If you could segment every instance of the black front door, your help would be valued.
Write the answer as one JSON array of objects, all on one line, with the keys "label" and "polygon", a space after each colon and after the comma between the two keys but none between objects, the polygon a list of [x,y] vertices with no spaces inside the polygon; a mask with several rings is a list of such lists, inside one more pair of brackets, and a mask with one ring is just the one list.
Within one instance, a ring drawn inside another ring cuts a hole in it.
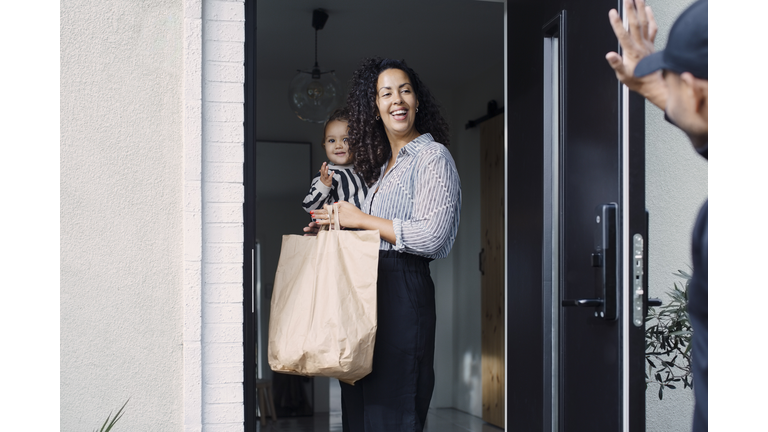
[{"label": "black front door", "polygon": [[638,96],[625,93],[604,58],[607,52],[619,49],[606,15],[611,8],[622,9],[616,0],[532,0],[508,3],[508,103],[508,335],[507,376],[508,430],[595,431],[645,430],[644,365],[644,315],[647,296],[645,254],[647,239],[644,205],[644,103]]}]

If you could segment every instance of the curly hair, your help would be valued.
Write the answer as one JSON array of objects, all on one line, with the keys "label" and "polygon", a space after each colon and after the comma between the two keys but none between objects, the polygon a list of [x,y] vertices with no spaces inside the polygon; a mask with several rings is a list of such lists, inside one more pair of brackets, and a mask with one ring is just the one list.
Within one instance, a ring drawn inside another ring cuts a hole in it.
[{"label": "curly hair", "polygon": [[383,123],[374,119],[378,112],[376,102],[378,77],[384,71],[390,69],[400,69],[408,75],[416,97],[419,102],[419,109],[415,119],[415,129],[421,133],[430,133],[436,141],[447,146],[449,142],[449,126],[440,112],[440,105],[414,71],[403,60],[385,59],[375,57],[365,59],[354,73],[350,85],[350,91],[346,101],[349,112],[349,146],[355,157],[355,169],[370,187],[379,179],[381,168],[391,156],[391,148]]}]

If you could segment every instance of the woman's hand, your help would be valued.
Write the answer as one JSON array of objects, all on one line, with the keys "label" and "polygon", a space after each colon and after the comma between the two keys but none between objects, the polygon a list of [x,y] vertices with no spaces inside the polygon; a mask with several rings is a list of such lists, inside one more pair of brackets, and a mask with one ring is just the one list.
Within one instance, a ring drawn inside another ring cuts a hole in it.
[{"label": "woman's hand", "polygon": [[332,187],[332,183],[333,171],[329,171],[328,166],[326,162],[324,162],[321,167],[320,170],[321,177],[320,179],[322,183],[328,187]]},{"label": "woman's hand", "polygon": [[362,219],[366,216],[357,206],[345,201],[341,201],[337,203],[338,207],[338,216],[340,225],[345,228],[362,228]]},{"label": "woman's hand", "polygon": [[[337,202],[338,208],[339,220],[341,228],[348,228],[368,230],[379,230],[380,238],[392,244],[396,244],[396,237],[393,226],[393,221],[366,214],[352,204],[344,201]],[[313,218],[315,218],[317,225],[322,226],[330,225],[331,221],[329,219],[327,210],[319,209],[311,212]],[[305,228],[305,232],[308,232],[308,228]]]},{"label": "woman's hand", "polygon": [[[361,228],[362,221],[366,215],[354,205],[345,201],[340,201],[334,204],[338,206],[338,211],[339,223],[342,228]],[[330,225],[332,221],[329,219],[328,212],[324,209],[319,209],[311,212],[312,217],[316,220],[317,224],[321,226]]]}]

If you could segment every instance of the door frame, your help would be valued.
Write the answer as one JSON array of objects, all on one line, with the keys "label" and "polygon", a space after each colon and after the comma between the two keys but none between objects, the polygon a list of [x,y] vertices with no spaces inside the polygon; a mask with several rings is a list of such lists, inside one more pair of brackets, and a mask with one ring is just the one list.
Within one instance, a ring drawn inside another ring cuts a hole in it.
[{"label": "door frame", "polygon": [[256,40],[257,35],[256,26],[257,11],[256,0],[245,0],[244,5],[244,25],[245,29],[244,54],[244,154],[243,175],[244,189],[243,218],[243,328],[244,366],[243,370],[244,414],[244,432],[255,432],[257,427],[256,412],[256,374],[254,369],[249,373],[249,367],[253,368],[256,363],[256,332],[259,331],[256,312],[254,306],[254,273],[256,233],[256,196],[250,196],[247,192],[256,190],[256,97],[257,69]]},{"label": "door frame", "polygon": [[[524,430],[553,430],[553,392],[544,390],[553,382],[551,340],[544,337],[552,329],[545,316],[546,299],[542,294],[544,220],[543,173],[544,155],[541,147],[514,145],[519,142],[543,142],[543,123],[536,133],[510,137],[510,132],[529,122],[543,122],[538,116],[543,112],[543,82],[539,67],[543,65],[541,32],[527,33],[525,28],[508,26],[508,7],[505,1],[504,17],[505,167],[505,247],[504,290],[506,298],[505,317],[506,332],[505,347],[505,423],[507,427]],[[643,170],[633,170],[631,165],[625,174],[626,199],[633,212],[625,218],[629,232],[645,232],[645,253],[647,257],[647,217],[644,211],[645,195],[645,120],[645,104],[642,98],[623,89],[624,127],[625,154],[636,161],[642,161]],[[256,52],[249,44],[256,42],[256,0],[245,1],[244,166],[244,184],[246,191],[256,187],[252,167],[255,166],[256,96]],[[255,216],[255,202],[246,195],[244,199],[243,290],[244,365],[254,364],[254,319],[249,307],[252,297],[249,282],[252,278],[251,251],[255,237],[251,221]],[[245,431],[256,431],[253,375],[246,372],[244,376]],[[644,363],[644,334],[628,334],[628,352],[630,361]],[[645,398],[630,398],[625,402],[626,416],[645,419]],[[515,13],[539,18],[542,7],[535,0],[516,4]],[[518,68],[515,60],[529,55],[538,60],[535,68]],[[631,387],[646,385],[643,377],[631,379],[625,373],[625,384]],[[630,266],[628,243],[624,240],[624,266]],[[511,347],[525,347],[525,355],[509,355]],[[525,82],[527,86],[509,86],[513,77],[515,82]],[[647,305],[647,276],[643,302]],[[643,267],[647,275],[647,258]],[[625,270],[624,287],[628,286]],[[515,187],[523,183],[525,188]]]}]

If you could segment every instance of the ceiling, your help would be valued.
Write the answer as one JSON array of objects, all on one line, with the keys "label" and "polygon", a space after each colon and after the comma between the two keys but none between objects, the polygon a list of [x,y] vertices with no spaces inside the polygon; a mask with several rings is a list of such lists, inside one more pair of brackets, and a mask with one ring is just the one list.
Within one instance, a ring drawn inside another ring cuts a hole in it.
[{"label": "ceiling", "polygon": [[345,84],[364,57],[378,56],[404,59],[426,82],[444,85],[465,83],[503,60],[503,46],[504,4],[499,2],[470,0],[391,0],[384,2],[365,0],[258,0],[257,5],[257,79],[285,80],[292,79],[299,69],[310,69],[314,63],[314,44],[315,30],[312,26],[312,11],[317,8],[325,9],[329,16],[324,28],[318,32],[318,63],[322,70],[333,69],[340,80]]}]

